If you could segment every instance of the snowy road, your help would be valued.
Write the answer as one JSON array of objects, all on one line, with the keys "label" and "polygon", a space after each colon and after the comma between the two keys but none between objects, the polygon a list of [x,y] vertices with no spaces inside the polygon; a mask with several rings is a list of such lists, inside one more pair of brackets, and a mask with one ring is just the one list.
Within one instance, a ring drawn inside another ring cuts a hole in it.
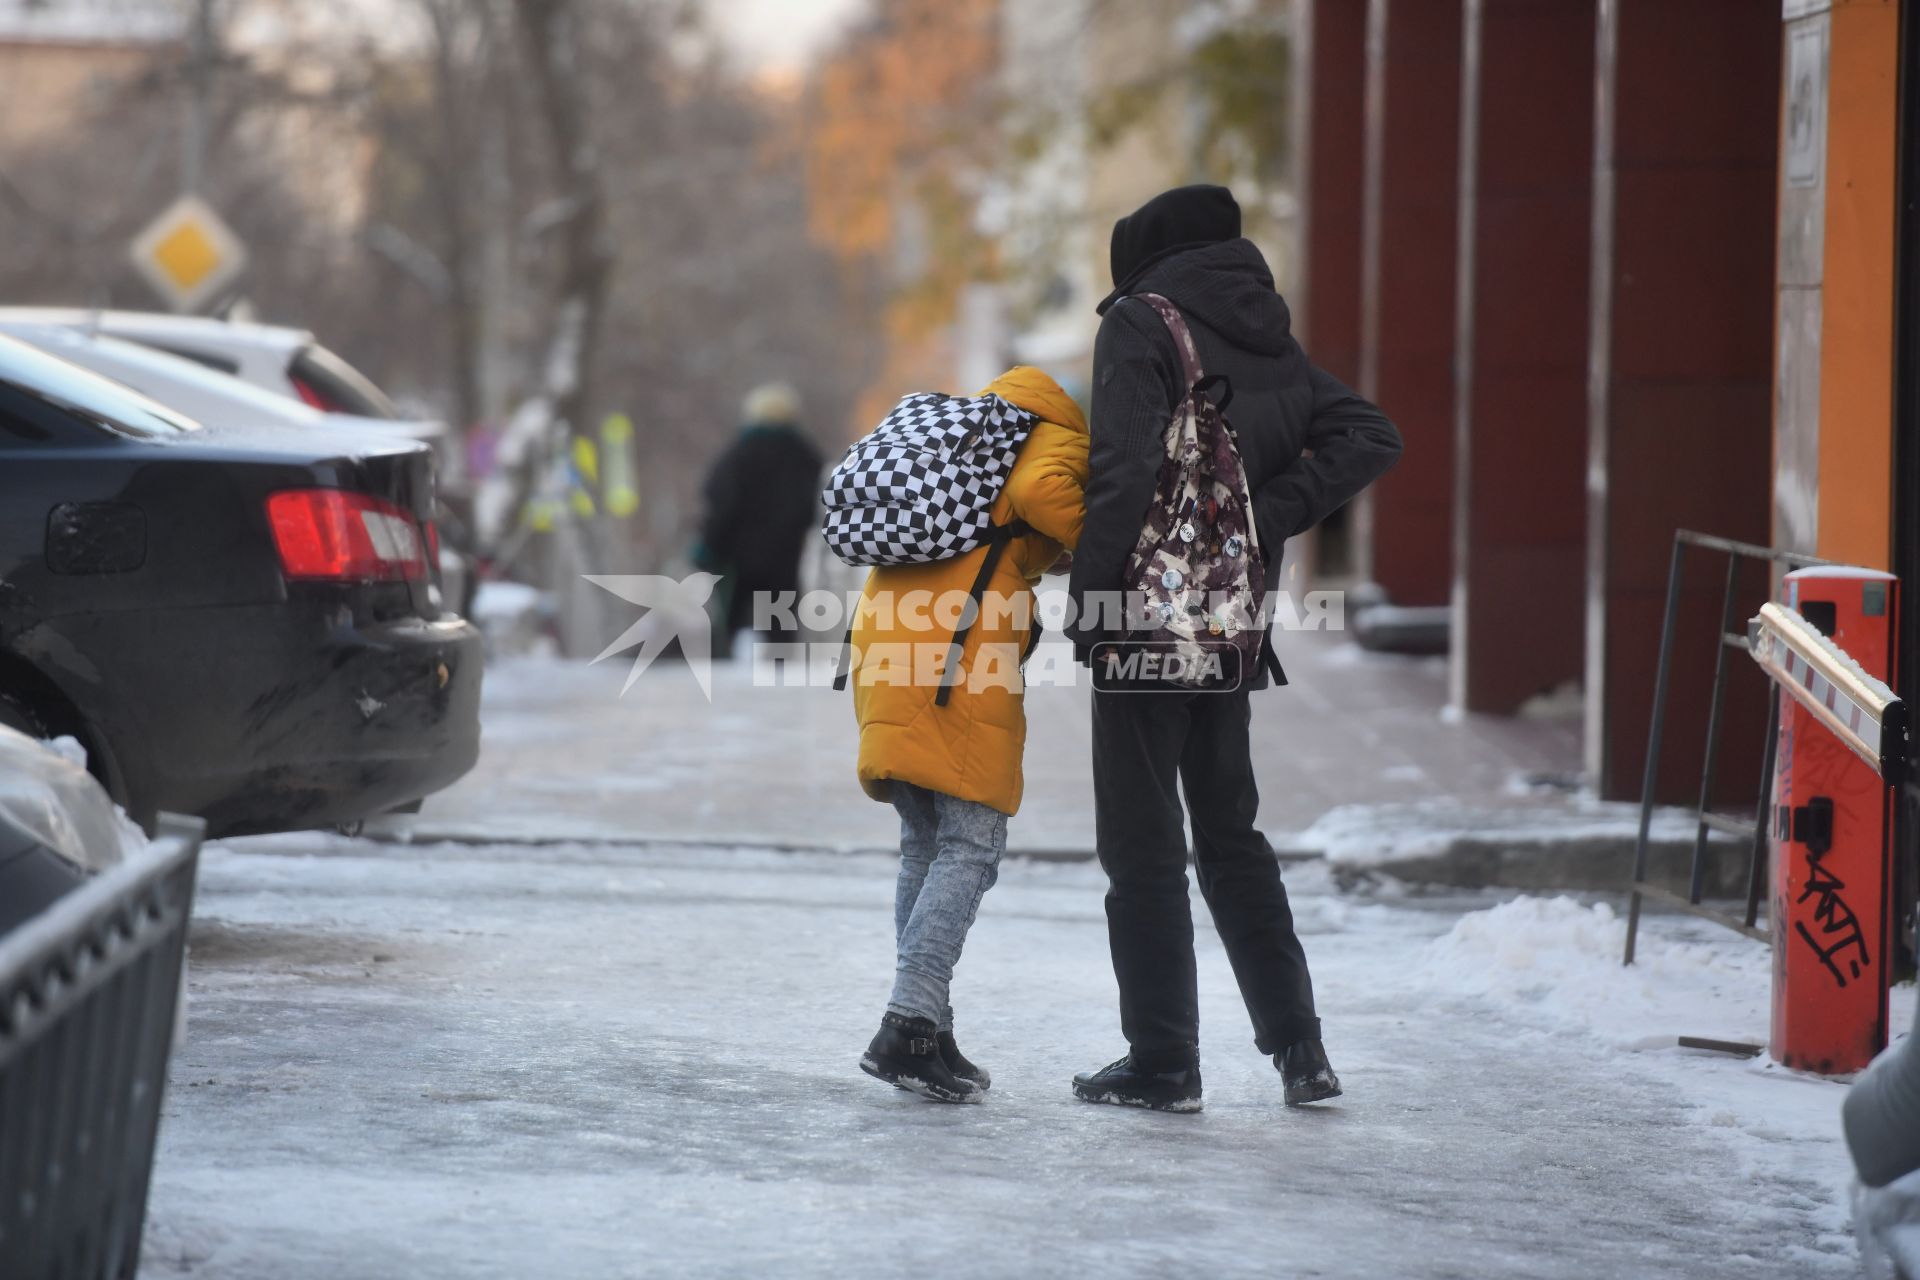
[{"label": "snowy road", "polygon": [[1256,1054],[1219,945],[1201,928],[1207,1111],[1187,1118],[1087,1106],[1068,1095],[1070,1073],[1119,1055],[1097,869],[1013,862],[986,903],[955,987],[963,1045],[996,1076],[984,1106],[942,1108],[881,1087],[853,1067],[888,990],[892,864],[882,857],[662,848],[393,846],[292,836],[208,851],[192,957],[190,1037],[175,1066],[153,1195],[148,1274],[216,1278],[863,1276],[1757,1277],[1855,1274],[1837,1198],[1847,1168],[1836,1138],[1839,1088],[1727,1059],[1632,1047],[1677,1032],[1759,1035],[1766,989],[1763,951],[1668,919],[1651,925],[1650,965],[1620,977],[1604,913],[1538,902],[1456,920],[1494,899],[1429,904],[1341,897],[1302,872],[1297,902],[1347,1100],[1315,1111],[1288,1111],[1270,1066]]}]

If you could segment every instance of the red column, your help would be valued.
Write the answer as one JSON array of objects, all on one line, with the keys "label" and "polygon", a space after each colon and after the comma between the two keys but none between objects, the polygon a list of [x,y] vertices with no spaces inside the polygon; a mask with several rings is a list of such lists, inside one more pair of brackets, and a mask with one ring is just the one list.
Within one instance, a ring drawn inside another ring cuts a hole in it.
[{"label": "red column", "polygon": [[1467,0],[1463,59],[1458,411],[1452,701],[1472,711],[1510,713],[1532,696],[1581,677],[1584,626],[1586,417],[1593,120],[1594,0]]},{"label": "red column", "polygon": [[1449,598],[1452,538],[1454,413],[1453,373],[1461,24],[1461,4],[1444,0],[1371,0],[1368,16],[1367,163],[1364,215],[1361,387],[1395,421],[1405,439],[1404,459],[1371,493],[1371,574],[1398,604],[1444,604]]},{"label": "red column", "polygon": [[1303,286],[1293,299],[1296,328],[1315,363],[1352,386],[1359,380],[1363,163],[1365,145],[1366,7],[1359,0],[1305,0],[1297,52],[1306,75],[1304,171]]},{"label": "red column", "polygon": [[[1639,794],[1673,531],[1682,526],[1764,544],[1769,530],[1771,471],[1771,376],[1780,28],[1778,7],[1746,0],[1608,0],[1599,40],[1589,422],[1588,764],[1607,797]],[[1703,556],[1683,602],[1658,794],[1667,802],[1695,799],[1718,627],[1720,569]],[[1756,784],[1765,704],[1756,674],[1741,663],[1727,697],[1720,785],[1728,799],[1750,803]]]}]

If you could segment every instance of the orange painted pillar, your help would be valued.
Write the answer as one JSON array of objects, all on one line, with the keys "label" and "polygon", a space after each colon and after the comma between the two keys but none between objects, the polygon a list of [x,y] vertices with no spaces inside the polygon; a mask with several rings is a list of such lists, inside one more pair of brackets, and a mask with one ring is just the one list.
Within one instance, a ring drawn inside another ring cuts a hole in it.
[{"label": "orange painted pillar", "polygon": [[1896,277],[1900,8],[1893,0],[1835,0],[1786,7],[1780,149],[1773,531],[1775,545],[1881,569],[1891,566],[1893,544],[1893,391],[1895,384],[1894,282]]},{"label": "orange painted pillar", "polygon": [[[1775,689],[1780,714],[1772,834],[1772,917],[1775,969],[1771,1054],[1787,1067],[1835,1075],[1863,1069],[1887,1043],[1887,994],[1891,970],[1892,922],[1889,792],[1877,770],[1854,753],[1784,690]],[[1896,585],[1892,575],[1876,570],[1822,567],[1794,571],[1784,580],[1785,600],[1876,678],[1890,677]]]}]

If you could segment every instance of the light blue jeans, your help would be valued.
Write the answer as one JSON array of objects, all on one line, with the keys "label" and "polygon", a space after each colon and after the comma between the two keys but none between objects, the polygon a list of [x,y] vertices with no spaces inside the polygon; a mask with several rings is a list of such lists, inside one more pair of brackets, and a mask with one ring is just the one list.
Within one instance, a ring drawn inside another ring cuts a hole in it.
[{"label": "light blue jeans", "polygon": [[896,890],[895,918],[897,949],[896,978],[888,1009],[901,1016],[931,1019],[941,1031],[954,1026],[949,991],[952,975],[984,894],[997,881],[998,865],[1006,849],[1007,815],[988,806],[897,781],[891,787],[892,800],[901,818],[901,868]]}]

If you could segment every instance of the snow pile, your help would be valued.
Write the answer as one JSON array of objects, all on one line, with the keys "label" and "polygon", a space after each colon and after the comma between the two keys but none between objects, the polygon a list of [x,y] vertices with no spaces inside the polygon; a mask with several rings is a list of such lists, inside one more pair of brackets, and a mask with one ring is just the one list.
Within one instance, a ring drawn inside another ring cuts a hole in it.
[{"label": "snow pile", "polygon": [[1431,988],[1531,1007],[1552,1022],[1584,1027],[1616,1047],[1633,1049],[1670,1044],[1679,1033],[1752,1042],[1765,1038],[1772,964],[1768,948],[1730,933],[1707,942],[1678,941],[1666,935],[1669,920],[1643,926],[1633,967],[1622,966],[1626,923],[1608,903],[1588,905],[1563,897],[1522,897],[1465,916],[1426,949],[1421,981]]},{"label": "snow pile", "polygon": [[0,833],[51,848],[76,865],[99,872],[146,847],[145,834],[132,823],[85,768],[86,752],[71,736],[44,742],[0,726]]},{"label": "snow pile", "polygon": [[60,735],[49,739],[40,739],[41,744],[53,754],[81,769],[86,769],[88,762],[88,755],[84,746],[72,735]]}]

